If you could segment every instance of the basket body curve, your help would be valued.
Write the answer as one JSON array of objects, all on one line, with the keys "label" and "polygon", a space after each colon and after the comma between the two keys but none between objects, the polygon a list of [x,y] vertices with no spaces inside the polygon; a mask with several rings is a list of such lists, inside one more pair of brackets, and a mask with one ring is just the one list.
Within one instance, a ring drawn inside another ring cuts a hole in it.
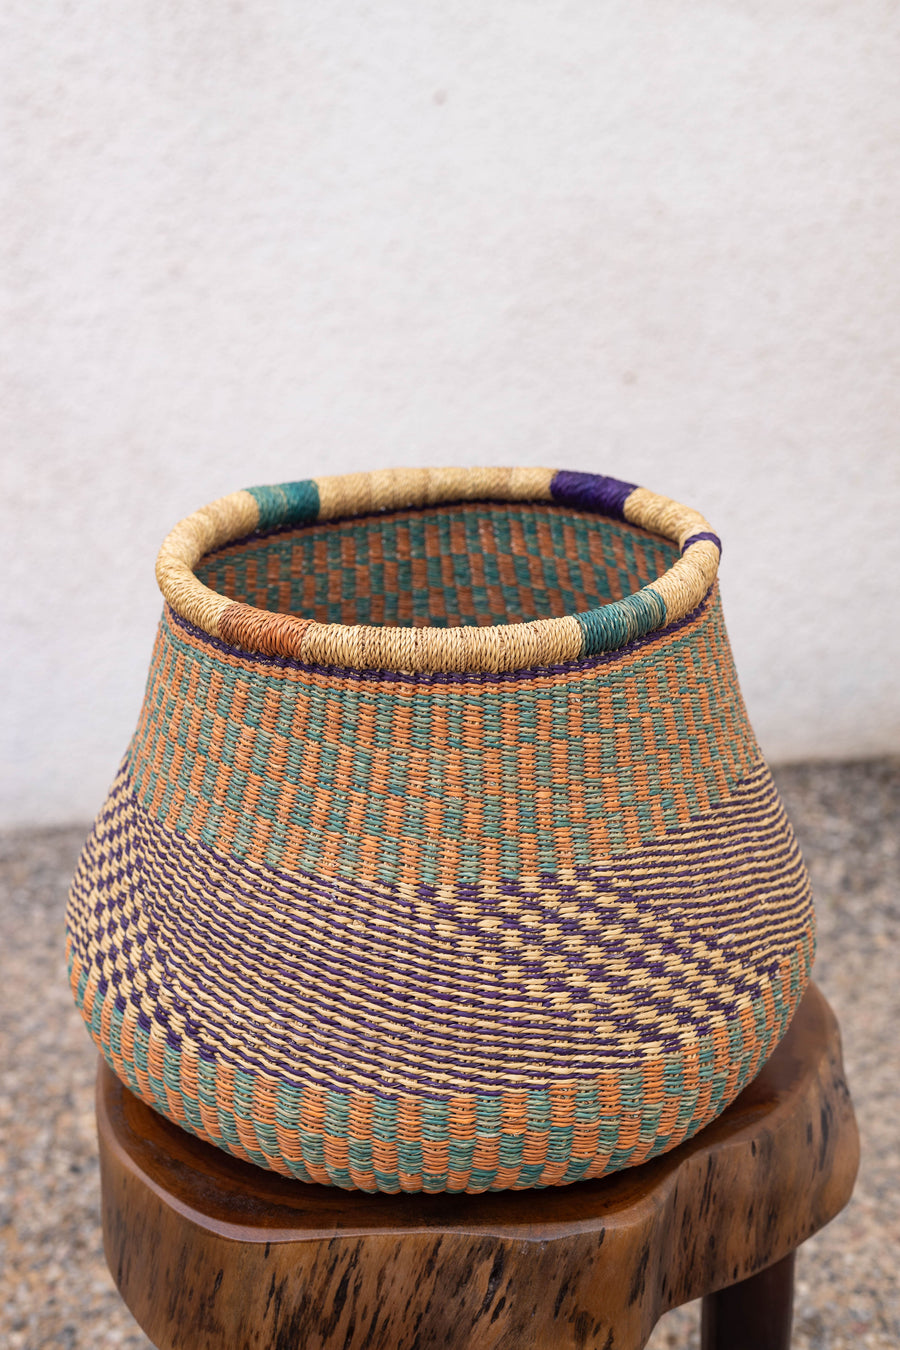
[{"label": "basket body curve", "polygon": [[182,532],[161,564],[165,600],[139,725],[78,865],[67,912],[69,973],[77,1002],[97,1044],[126,1085],[175,1122],[226,1150],[299,1179],[367,1190],[482,1190],[563,1184],[636,1164],[680,1142],[725,1108],[784,1033],[809,977],[815,935],[807,872],[740,698],[715,578],[719,542],[701,519],[626,483],[530,470],[517,479],[358,476],[240,493]]}]

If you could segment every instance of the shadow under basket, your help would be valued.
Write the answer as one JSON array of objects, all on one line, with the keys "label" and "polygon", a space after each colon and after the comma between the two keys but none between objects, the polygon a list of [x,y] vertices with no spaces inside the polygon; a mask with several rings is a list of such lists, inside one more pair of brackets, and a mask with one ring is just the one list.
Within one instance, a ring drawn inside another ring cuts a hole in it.
[{"label": "shadow under basket", "polygon": [[727,1107],[783,1036],[808,981],[815,932],[808,878],[788,821],[745,714],[723,621],[716,579],[720,542],[701,515],[644,489],[601,476],[536,469],[445,469],[329,477],[233,493],[182,521],[164,543],[156,569],[165,601],[139,724],[76,870],[67,911],[68,957],[74,996],[105,1059],[131,1091],[182,1127],[237,1156],[299,1179],[371,1191],[481,1191],[565,1184],[637,1164],[682,1142]]}]

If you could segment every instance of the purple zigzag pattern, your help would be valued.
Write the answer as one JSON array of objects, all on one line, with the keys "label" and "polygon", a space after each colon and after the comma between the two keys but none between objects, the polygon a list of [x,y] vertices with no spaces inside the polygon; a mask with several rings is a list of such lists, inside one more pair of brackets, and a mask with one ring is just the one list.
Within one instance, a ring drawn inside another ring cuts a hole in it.
[{"label": "purple zigzag pattern", "polygon": [[[753,996],[808,930],[809,902],[804,869],[766,770],[758,771],[737,807],[733,801],[678,833],[687,846],[679,862],[663,840],[621,857],[604,870],[578,869],[571,884],[549,875],[525,886],[509,881],[490,907],[475,888],[460,887],[450,901],[424,886],[413,899],[390,890],[276,872],[223,856],[160,827],[139,806],[123,773],[87,847],[73,890],[71,926],[81,960],[87,960],[86,931],[108,937],[101,992],[112,982],[122,1009],[127,984],[146,1028],[152,1015],[177,1046],[170,1009],[184,1016],[187,1033],[211,1054],[221,1051],[241,1019],[258,1049],[242,1053],[243,1066],[268,1071],[306,1056],[319,1077],[338,1085],[356,1080],[344,1070],[360,1061],[391,1060],[396,1077],[427,1091],[441,1091],[448,1055],[464,1045],[474,1090],[497,1090],[497,1078],[532,1067],[544,1082],[589,1072],[602,1053],[616,1058],[622,1037],[652,1035],[647,1022],[668,1018],[660,1047],[674,1053],[687,1035],[704,1035],[712,1019],[733,1016],[737,997]],[[721,924],[698,902],[708,885],[718,893],[730,874],[739,912]],[[664,994],[675,968],[687,994],[702,989],[703,1018]],[[615,1036],[605,1045],[591,1024],[613,1012],[618,992],[630,995],[630,1008],[617,1013]],[[714,852],[702,837],[730,812],[739,828]],[[536,944],[535,914],[557,934],[538,957],[521,955],[519,947]],[[464,940],[503,959],[497,970],[459,952]],[[597,1007],[583,989],[592,980],[606,988],[611,1008]],[[663,914],[674,932],[664,939],[654,932],[655,916]],[[151,957],[163,965],[163,990],[149,976]],[[495,940],[486,941],[481,922],[489,914],[495,925]],[[573,945],[573,938],[602,949],[602,960]],[[616,942],[605,941],[598,914],[617,931]],[[562,955],[566,974],[553,974],[546,961]],[[557,905],[578,905],[578,918],[558,915]],[[125,905],[142,914],[142,923],[126,922]],[[278,910],[278,936],[273,934],[272,906]]]}]

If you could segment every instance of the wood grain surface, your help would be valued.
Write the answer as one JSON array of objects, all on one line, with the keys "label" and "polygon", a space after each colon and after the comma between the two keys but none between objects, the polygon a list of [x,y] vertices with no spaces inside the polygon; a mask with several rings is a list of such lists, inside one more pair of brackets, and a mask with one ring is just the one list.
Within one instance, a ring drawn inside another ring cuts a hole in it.
[{"label": "wood grain surface", "polygon": [[[97,1087],[104,1235],[109,1267],[129,1308],[159,1350],[425,1350],[429,1347],[532,1350],[600,1347],[604,1350],[640,1350],[665,1310],[766,1272],[839,1212],[851,1194],[858,1161],[858,1135],[844,1077],[837,1024],[820,991],[810,987],[786,1036],[757,1078],[723,1114],[693,1139],[654,1161],[604,1179],[544,1190],[472,1195],[373,1195],[295,1182],[237,1160],[193,1138],[136,1099],[101,1061]],[[713,1350],[735,1343],[733,1325],[768,1297],[789,1320],[790,1261],[767,1277],[705,1306],[704,1346]]]}]

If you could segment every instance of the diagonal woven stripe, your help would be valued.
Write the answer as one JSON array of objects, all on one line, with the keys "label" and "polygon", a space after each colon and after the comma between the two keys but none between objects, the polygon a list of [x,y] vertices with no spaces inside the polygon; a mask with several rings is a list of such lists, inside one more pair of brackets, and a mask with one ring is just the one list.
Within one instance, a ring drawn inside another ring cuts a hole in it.
[{"label": "diagonal woven stripe", "polygon": [[88,978],[178,1049],[186,1038],[206,1055],[223,1056],[243,1072],[262,1072],[293,1083],[385,1093],[530,1091],[608,1071],[628,1073],[648,1057],[683,1055],[761,997],[784,965],[808,947],[812,920],[808,881],[768,771],[760,765],[727,801],[658,841],[607,860],[606,865],[486,887],[392,887],[325,882],[315,875],[278,873],[192,844],[152,820],[137,802],[124,769],[86,849],[73,887],[69,916],[74,958]]},{"label": "diagonal woven stripe", "polygon": [[781,964],[777,976],[749,1006],[696,1044],[690,1055],[654,1058],[625,1073],[605,1072],[589,1083],[552,1085],[543,1089],[434,1098],[408,1094],[386,1097],[360,1091],[296,1086],[257,1071],[247,1072],[183,1039],[180,1044],[87,970],[69,947],[71,987],[95,1040],[113,1068],[139,1096],[189,1130],[240,1157],[299,1179],[375,1191],[476,1191],[557,1185],[635,1165],[689,1137],[727,1106],[782,1036],[808,977],[811,950],[808,943]]},{"label": "diagonal woven stripe", "polygon": [[128,755],[135,791],[152,817],[191,839],[271,868],[394,884],[488,882],[579,867],[661,836],[729,795],[758,755],[740,696],[716,593],[695,616],[621,652],[508,676],[394,676],[305,667],[282,658],[255,657],[236,651],[166,615],[160,627],[140,723]]}]

